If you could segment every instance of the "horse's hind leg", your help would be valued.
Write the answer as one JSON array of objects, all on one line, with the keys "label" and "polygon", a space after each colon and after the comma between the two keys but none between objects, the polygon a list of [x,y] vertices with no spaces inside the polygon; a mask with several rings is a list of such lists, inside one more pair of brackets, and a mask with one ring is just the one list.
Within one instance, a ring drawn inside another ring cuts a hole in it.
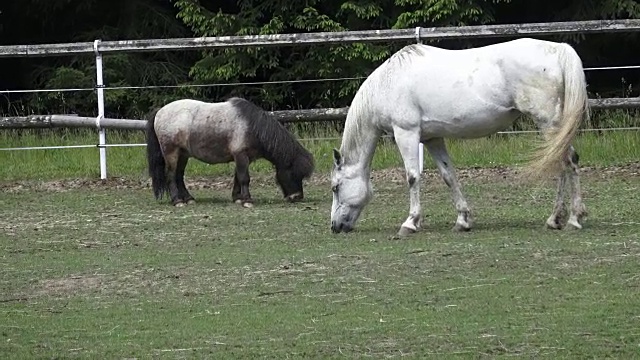
[{"label": "horse's hind leg", "polygon": [[406,236],[417,231],[420,227],[422,218],[422,213],[420,201],[420,183],[419,148],[420,138],[419,129],[413,130],[398,129],[394,129],[394,136],[395,140],[404,162],[406,173],[406,177],[409,188],[410,209],[408,217],[401,226],[398,235],[402,236]]},{"label": "horse's hind leg", "polygon": [[579,158],[577,153],[573,147],[570,148],[568,159],[568,168],[565,172],[569,178],[571,183],[571,209],[568,221],[566,226],[576,229],[581,229],[582,227],[580,222],[585,215],[587,215],[587,211],[582,199],[579,175],[579,168],[578,164]]},{"label": "horse's hind leg", "polygon": [[253,200],[251,198],[249,187],[250,182],[249,167],[250,161],[248,155],[241,153],[234,156],[235,167],[234,186],[232,196],[234,202],[240,203],[245,207],[252,207]]},{"label": "horse's hind leg", "polygon": [[434,160],[443,179],[452,192],[452,197],[454,205],[458,213],[456,223],[453,229],[459,231],[467,231],[471,229],[472,225],[471,213],[465,197],[462,192],[461,187],[456,176],[455,171],[446,148],[446,144],[442,138],[434,138],[425,143],[427,149]]},{"label": "horse's hind leg", "polygon": [[189,159],[189,155],[184,151],[179,154],[176,170],[176,179],[179,197],[184,203],[189,204],[194,204],[195,200],[192,195],[188,191],[184,181],[184,177],[185,169],[187,165]]},{"label": "horse's hind leg", "polygon": [[566,214],[566,208],[564,202],[564,192],[566,184],[566,180],[569,172],[565,169],[558,177],[557,186],[557,190],[554,208],[551,215],[549,217],[546,222],[547,227],[550,229],[562,229],[562,221]]},{"label": "horse's hind leg", "polygon": [[569,151],[565,164],[565,168],[560,175],[558,179],[558,185],[555,204],[552,214],[548,219],[546,223],[548,228],[553,229],[562,229],[562,222],[566,215],[566,208],[564,202],[564,192],[569,180],[571,191],[571,206],[569,216],[567,222],[567,226],[571,228],[578,229],[582,228],[580,222],[587,212],[582,200],[580,183],[578,162],[579,158],[577,153],[572,145]]}]

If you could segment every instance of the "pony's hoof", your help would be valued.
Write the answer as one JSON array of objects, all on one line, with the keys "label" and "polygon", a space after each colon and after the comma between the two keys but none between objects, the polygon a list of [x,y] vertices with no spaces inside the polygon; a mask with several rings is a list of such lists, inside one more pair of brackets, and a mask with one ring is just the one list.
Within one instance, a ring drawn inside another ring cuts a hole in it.
[{"label": "pony's hoof", "polygon": [[178,202],[173,205],[176,207],[184,207],[187,205],[183,202]]},{"label": "pony's hoof", "polygon": [[286,199],[287,201],[292,203],[302,201],[303,199],[303,194],[299,193],[295,193],[286,197]]},{"label": "pony's hoof", "polygon": [[415,233],[416,231],[416,230],[408,228],[403,226],[403,227],[400,228],[397,234],[398,237],[400,238],[404,238],[409,236]]},{"label": "pony's hoof", "polygon": [[192,205],[196,204],[196,203],[195,199],[189,199],[187,202],[188,205]]},{"label": "pony's hoof", "polygon": [[245,208],[252,208],[254,207],[253,203],[249,202],[245,202],[241,205]]}]

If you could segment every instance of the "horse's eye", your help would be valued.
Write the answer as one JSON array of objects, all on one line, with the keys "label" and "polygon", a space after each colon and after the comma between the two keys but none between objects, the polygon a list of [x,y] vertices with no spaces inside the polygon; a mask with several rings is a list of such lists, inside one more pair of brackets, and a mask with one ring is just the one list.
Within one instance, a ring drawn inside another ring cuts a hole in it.
[{"label": "horse's eye", "polygon": [[332,185],[332,192],[337,193],[338,191],[338,185],[334,185],[333,187]]}]

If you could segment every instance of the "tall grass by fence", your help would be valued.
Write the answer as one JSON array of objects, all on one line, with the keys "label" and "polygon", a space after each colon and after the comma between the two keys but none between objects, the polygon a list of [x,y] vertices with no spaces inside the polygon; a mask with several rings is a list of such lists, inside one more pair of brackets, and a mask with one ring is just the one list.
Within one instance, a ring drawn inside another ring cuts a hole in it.
[{"label": "tall grass by fence", "polygon": [[[0,127],[10,128],[15,127],[47,127],[56,126],[56,122],[64,126],[85,126],[94,127],[98,130],[99,136],[97,147],[99,151],[100,176],[103,180],[107,177],[106,148],[106,127],[114,127],[140,128],[144,123],[123,122],[119,119],[105,119],[104,114],[105,101],[104,93],[102,57],[104,53],[124,52],[186,50],[255,46],[296,46],[318,44],[393,41],[411,41],[418,42],[429,39],[476,38],[494,38],[535,35],[579,34],[630,32],[640,32],[640,20],[598,20],[590,21],[476,26],[433,28],[424,28],[388,30],[332,32],[244,36],[211,37],[184,39],[155,39],[124,41],[100,41],[77,43],[0,46],[0,57],[24,57],[84,54],[93,53],[96,58],[96,88],[98,111],[96,117],[66,117],[62,115],[5,118],[0,121]],[[346,108],[340,109],[307,109],[291,116],[299,121],[313,119],[320,121],[341,119],[346,113]],[[609,99],[591,99],[594,108],[617,108],[640,107],[640,98],[611,98]]]}]

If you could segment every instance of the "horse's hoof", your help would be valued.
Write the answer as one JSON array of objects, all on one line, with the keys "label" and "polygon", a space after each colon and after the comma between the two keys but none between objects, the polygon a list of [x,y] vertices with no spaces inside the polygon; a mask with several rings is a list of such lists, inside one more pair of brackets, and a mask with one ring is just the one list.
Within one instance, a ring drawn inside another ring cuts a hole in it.
[{"label": "horse's hoof", "polygon": [[582,229],[582,225],[575,220],[569,220],[566,225],[567,229],[578,230]]},{"label": "horse's hoof", "polygon": [[196,202],[195,199],[189,199],[187,202],[188,205],[192,205],[197,203]]},{"label": "horse's hoof", "polygon": [[562,225],[554,218],[549,218],[546,222],[546,227],[549,229],[554,230],[558,230],[562,229]]},{"label": "horse's hoof", "polygon": [[234,200],[235,205],[236,204],[240,204],[239,205],[243,203],[243,200],[239,199],[238,199]]},{"label": "horse's hoof", "polygon": [[401,227],[396,235],[400,238],[408,237],[416,232],[416,230],[405,227]]},{"label": "horse's hoof", "polygon": [[467,232],[471,230],[471,225],[468,223],[463,223],[457,222],[452,229],[453,231],[458,232]]},{"label": "horse's hoof", "polygon": [[176,207],[183,207],[187,205],[183,202],[178,202],[173,205]]},{"label": "horse's hoof", "polygon": [[253,203],[249,202],[245,202],[241,205],[245,208],[253,208],[254,204],[253,206]]},{"label": "horse's hoof", "polygon": [[472,226],[472,219],[469,211],[468,210],[466,211],[460,211],[456,220],[456,222],[453,228],[452,227],[452,231],[459,232],[466,232],[471,230]]}]

